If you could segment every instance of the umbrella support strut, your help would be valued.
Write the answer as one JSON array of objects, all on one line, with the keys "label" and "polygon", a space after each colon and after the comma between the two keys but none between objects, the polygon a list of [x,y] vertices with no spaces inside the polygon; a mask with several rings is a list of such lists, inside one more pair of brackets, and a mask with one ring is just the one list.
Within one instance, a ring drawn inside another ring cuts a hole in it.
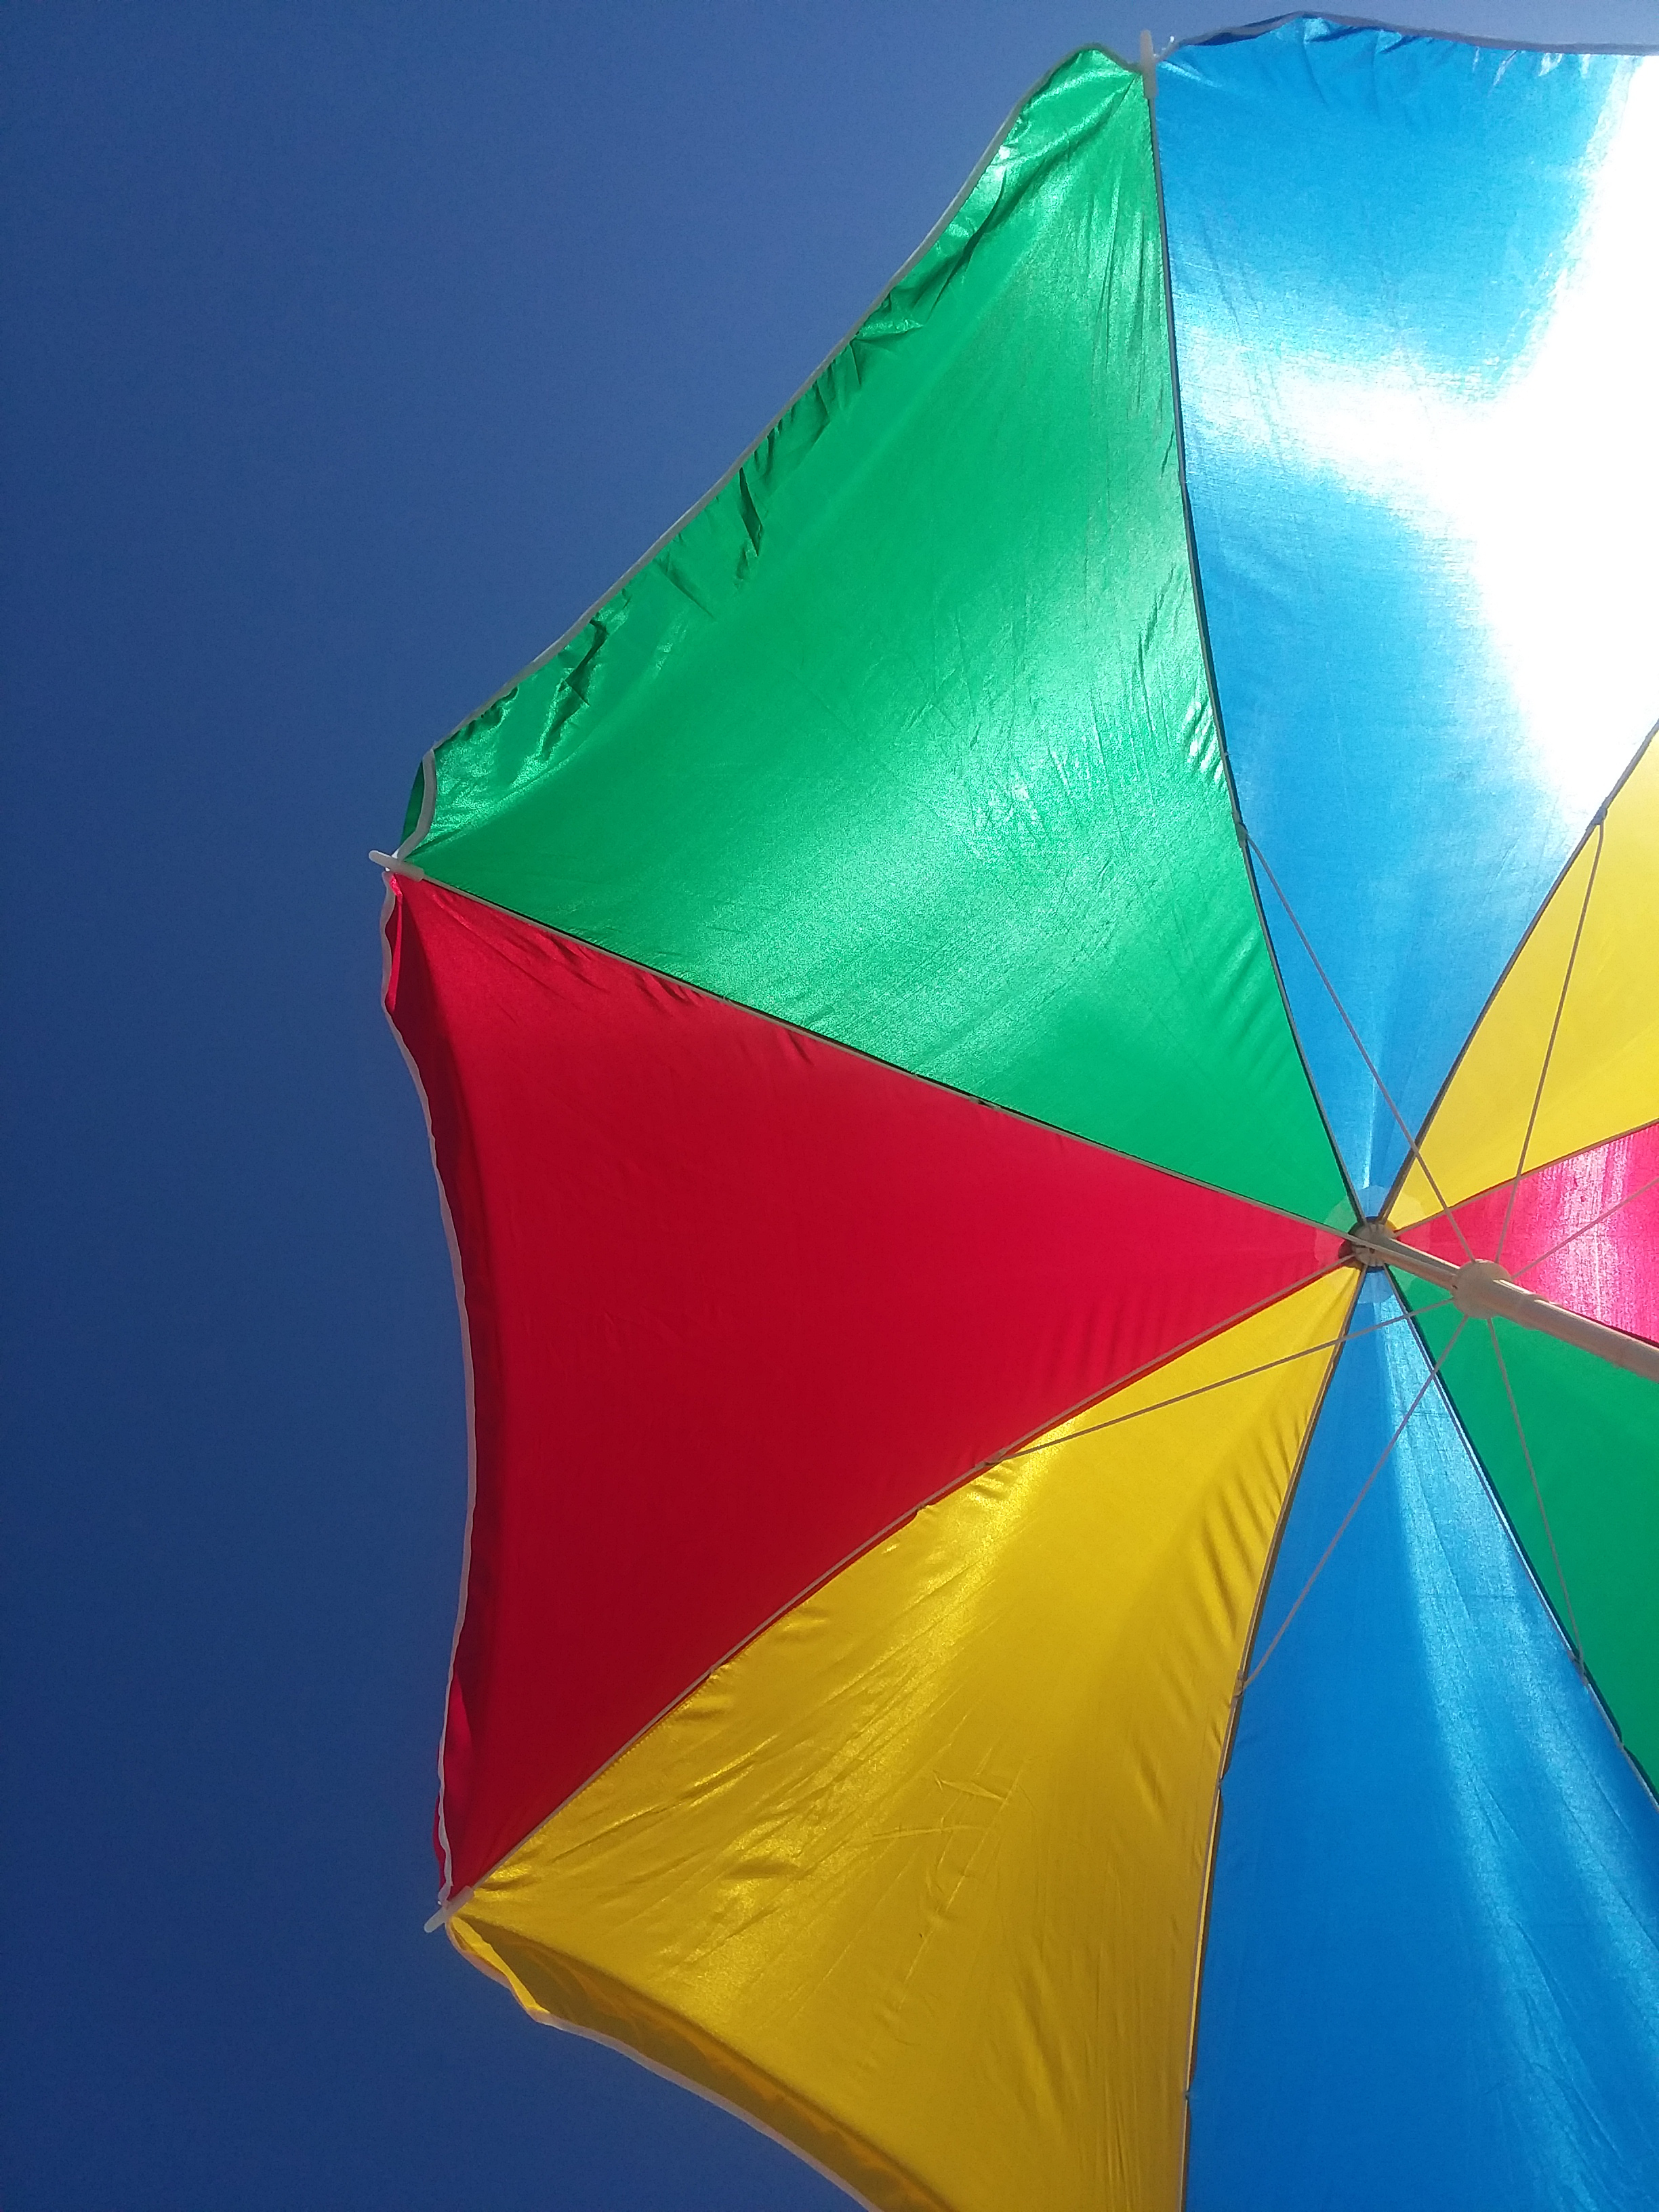
[{"label": "umbrella support strut", "polygon": [[1457,1309],[1468,1317],[1507,1319],[1583,1349],[1625,1370],[1659,1381],[1659,1346],[1589,1319],[1540,1297],[1516,1283],[1496,1261],[1473,1261],[1459,1266],[1433,1257],[1399,1241],[1383,1221],[1367,1221],[1352,1233],[1346,1255],[1351,1264],[1365,1269],[1391,1267],[1446,1289]]}]

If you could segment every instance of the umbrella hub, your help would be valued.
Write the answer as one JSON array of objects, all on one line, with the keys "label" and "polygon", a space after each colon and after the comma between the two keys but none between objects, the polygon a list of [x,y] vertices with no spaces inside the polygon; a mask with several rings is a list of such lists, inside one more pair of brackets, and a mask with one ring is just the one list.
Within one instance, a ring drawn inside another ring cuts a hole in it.
[{"label": "umbrella hub", "polygon": [[1397,1246],[1394,1226],[1382,1215],[1366,1218],[1350,1231],[1340,1256],[1342,1262],[1363,1271],[1383,1269],[1391,1265]]}]

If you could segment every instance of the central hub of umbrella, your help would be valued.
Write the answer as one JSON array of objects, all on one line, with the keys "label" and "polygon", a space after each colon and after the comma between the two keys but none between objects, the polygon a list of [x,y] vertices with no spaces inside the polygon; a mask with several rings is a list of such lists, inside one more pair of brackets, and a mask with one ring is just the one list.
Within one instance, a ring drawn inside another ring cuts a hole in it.
[{"label": "central hub of umbrella", "polygon": [[1350,1234],[1340,1255],[1342,1264],[1352,1266],[1363,1272],[1387,1268],[1391,1250],[1396,1242],[1395,1230],[1383,1216],[1365,1218]]}]

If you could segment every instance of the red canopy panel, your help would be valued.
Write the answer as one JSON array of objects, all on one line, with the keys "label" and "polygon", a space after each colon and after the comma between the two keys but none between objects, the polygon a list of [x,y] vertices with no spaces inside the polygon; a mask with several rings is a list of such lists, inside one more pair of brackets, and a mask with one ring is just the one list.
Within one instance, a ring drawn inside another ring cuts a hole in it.
[{"label": "red canopy panel", "polygon": [[1462,1204],[1451,1215],[1439,1214],[1401,1232],[1402,1240],[1455,1265],[1470,1252],[1481,1260],[1499,1256],[1506,1271],[1537,1295],[1607,1325],[1659,1343],[1659,1121],[1547,1164]]},{"label": "red canopy panel", "polygon": [[476,1481],[465,1597],[443,1747],[440,1824],[451,1889],[471,1884],[737,1645],[927,1500],[1092,1397],[1333,1264],[1340,1240],[1306,1223],[1169,1175],[882,1064],[434,884],[394,878],[386,1006],[422,1085],[456,1247],[471,1364]]}]

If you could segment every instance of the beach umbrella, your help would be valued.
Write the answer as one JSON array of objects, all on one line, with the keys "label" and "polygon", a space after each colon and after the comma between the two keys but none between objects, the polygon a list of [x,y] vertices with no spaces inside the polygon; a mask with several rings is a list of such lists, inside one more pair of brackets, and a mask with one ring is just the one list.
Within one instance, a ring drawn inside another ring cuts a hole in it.
[{"label": "beach umbrella", "polygon": [[884,298],[725,480],[573,632],[424,760],[388,875],[386,1003],[428,1113],[462,1316],[472,1464],[464,1583],[441,1753],[439,1926],[537,2017],[613,2043],[767,2128],[884,2212],[1175,2208],[1652,2206],[1659,2179],[1659,753],[1658,58],[1514,51],[1300,17],[1126,64],[1085,50],[1026,98],[951,212]]}]

